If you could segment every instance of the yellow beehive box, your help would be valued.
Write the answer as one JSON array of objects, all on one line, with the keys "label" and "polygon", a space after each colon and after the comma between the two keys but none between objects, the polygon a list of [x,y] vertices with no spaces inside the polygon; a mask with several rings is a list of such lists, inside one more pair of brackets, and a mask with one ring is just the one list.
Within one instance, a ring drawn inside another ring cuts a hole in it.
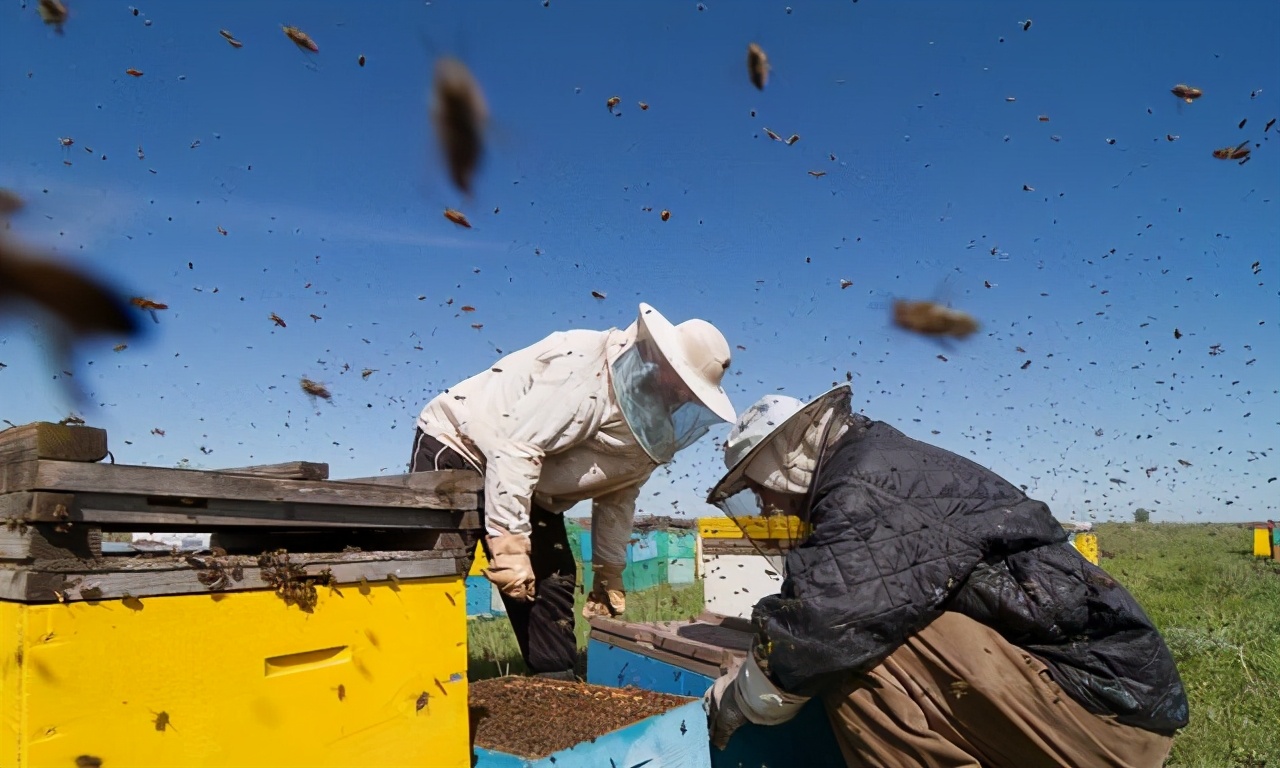
[{"label": "yellow beehive box", "polygon": [[488,568],[489,563],[484,553],[482,544],[477,542],[475,549],[475,554],[473,562],[468,575],[473,576],[484,576],[484,569]]},{"label": "yellow beehive box", "polygon": [[306,613],[267,590],[44,604],[0,602],[4,644],[0,651],[0,767],[93,765],[144,767],[203,766],[470,766],[466,671],[465,600],[461,575],[346,585],[333,590],[321,587],[314,611]]},{"label": "yellow beehive box", "polygon": [[734,519],[727,517],[716,517],[700,518],[698,522],[699,535],[705,539],[735,539],[750,538],[755,540],[766,539],[777,539],[789,541],[795,541],[807,534],[807,526],[796,516],[779,516],[761,517],[757,516]]},{"label": "yellow beehive box", "polygon": [[1253,553],[1255,557],[1270,557],[1272,554],[1271,537],[1271,530],[1264,527],[1255,527],[1253,530]]},{"label": "yellow beehive box", "polygon": [[1083,532],[1079,532],[1072,535],[1071,542],[1080,554],[1091,563],[1095,565],[1099,565],[1099,554],[1096,534]]}]

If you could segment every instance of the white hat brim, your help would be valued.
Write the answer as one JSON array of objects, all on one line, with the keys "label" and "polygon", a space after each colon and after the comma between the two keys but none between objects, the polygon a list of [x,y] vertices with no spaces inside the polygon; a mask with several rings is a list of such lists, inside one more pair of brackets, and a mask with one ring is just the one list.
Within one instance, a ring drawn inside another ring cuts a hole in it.
[{"label": "white hat brim", "polygon": [[680,377],[699,402],[724,421],[731,424],[736,418],[736,411],[723,388],[709,384],[685,359],[679,337],[679,331],[658,310],[645,303],[640,303],[639,323],[652,339]]},{"label": "white hat brim", "polygon": [[713,504],[740,491],[744,485],[743,478],[746,470],[754,459],[775,439],[789,427],[805,417],[810,419],[822,410],[841,399],[850,399],[852,395],[851,386],[845,382],[816,397],[789,417],[778,423],[732,467],[725,474],[708,493],[707,502]]}]

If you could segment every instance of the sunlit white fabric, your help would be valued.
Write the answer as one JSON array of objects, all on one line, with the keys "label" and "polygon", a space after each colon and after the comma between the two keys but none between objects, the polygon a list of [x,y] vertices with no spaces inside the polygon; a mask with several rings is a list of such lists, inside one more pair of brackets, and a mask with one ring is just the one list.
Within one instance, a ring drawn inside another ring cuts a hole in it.
[{"label": "sunlit white fabric", "polygon": [[638,491],[657,465],[637,441],[613,396],[609,380],[609,363],[634,340],[634,327],[627,330],[592,331],[578,330],[556,333],[527,348],[511,353],[483,372],[456,385],[429,402],[418,418],[418,427],[466,457],[485,474],[486,518],[490,535],[498,534],[497,525],[520,534],[530,533],[529,508],[534,501],[548,511],[563,512],[584,499],[593,499],[593,562],[605,564],[624,563]]}]

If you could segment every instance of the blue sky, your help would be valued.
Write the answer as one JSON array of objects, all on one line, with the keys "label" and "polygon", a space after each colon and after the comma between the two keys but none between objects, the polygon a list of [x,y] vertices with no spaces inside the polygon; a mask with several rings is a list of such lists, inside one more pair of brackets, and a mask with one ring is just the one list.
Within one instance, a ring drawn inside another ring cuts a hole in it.
[{"label": "blue sky", "polygon": [[[791,2],[663,2],[201,3],[143,5],[79,0],[61,37],[40,22],[32,1],[0,7],[0,183],[29,200],[12,233],[170,308],[122,352],[109,337],[81,344],[75,378],[92,396],[78,414],[107,430],[117,462],[212,467],[301,459],[330,462],[335,477],[404,471],[416,413],[438,391],[557,329],[625,327],[645,300],[676,322],[696,316],[715,322],[737,348],[728,389],[738,409],[777,389],[806,399],[851,374],[856,409],[993,468],[1051,505],[1059,519],[1126,519],[1141,505],[1157,520],[1246,520],[1278,517],[1280,411],[1277,387],[1280,158],[1265,123],[1280,114],[1280,7],[1266,3]],[[426,114],[433,61],[445,53],[463,58],[482,85],[493,115],[485,161],[471,200],[449,187]],[[0,327],[0,416],[14,423],[60,419],[74,407],[47,353],[41,322],[10,311]],[[641,512],[711,515],[699,499],[721,473],[719,431],[654,476],[641,501]],[[940,299],[979,318],[981,333],[946,346],[893,329],[887,308],[895,297]],[[748,83],[744,49],[753,40],[766,50],[775,68],[763,93]],[[1257,145],[1245,166],[1210,156],[1247,138]],[[297,386],[303,375],[327,384],[334,400],[314,404]],[[320,53],[304,54],[281,34],[286,23],[312,35]],[[1193,105],[1168,94],[1181,81],[1205,90]],[[475,227],[464,231],[442,217],[444,207],[463,209]],[[769,140],[763,129],[802,136],[793,146]],[[217,32],[225,27],[245,45],[234,50]]]}]

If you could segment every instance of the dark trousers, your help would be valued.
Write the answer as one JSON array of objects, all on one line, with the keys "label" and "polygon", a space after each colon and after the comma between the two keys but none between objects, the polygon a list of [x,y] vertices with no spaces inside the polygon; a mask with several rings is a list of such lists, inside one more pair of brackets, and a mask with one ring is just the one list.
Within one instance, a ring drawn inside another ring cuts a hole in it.
[{"label": "dark trousers", "polygon": [[[532,602],[514,600],[503,594],[502,598],[526,666],[531,674],[573,671],[578,657],[574,625],[574,602],[577,566],[570,547],[563,515],[550,512],[533,505],[531,509],[531,563],[536,581],[536,596]],[[415,431],[414,447],[410,467],[410,472],[452,469],[478,470],[462,456],[419,429]],[[485,524],[483,490],[480,497],[481,527]],[[481,540],[486,556],[493,559],[483,534]]]}]

